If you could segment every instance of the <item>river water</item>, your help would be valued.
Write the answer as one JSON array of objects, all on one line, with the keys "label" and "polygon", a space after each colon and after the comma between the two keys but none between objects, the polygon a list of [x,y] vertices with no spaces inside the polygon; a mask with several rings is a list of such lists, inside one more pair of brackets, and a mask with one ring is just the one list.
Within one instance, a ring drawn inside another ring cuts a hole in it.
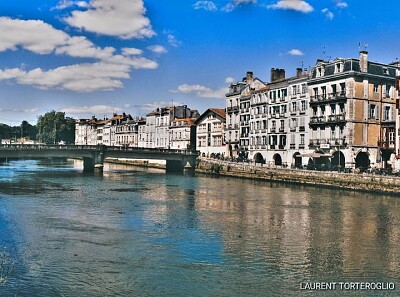
[{"label": "river water", "polygon": [[[107,165],[103,174],[87,174],[82,172],[82,165],[79,161],[22,160],[0,163],[0,246],[9,257],[3,268],[14,266],[5,283],[0,284],[0,296],[344,296],[400,296],[400,198],[323,189],[295,187],[279,184],[230,178],[165,174],[162,170],[149,169],[120,165]],[[344,290],[337,287],[333,290],[305,290],[304,285],[317,282],[343,282],[392,283],[396,286],[394,290]]]}]

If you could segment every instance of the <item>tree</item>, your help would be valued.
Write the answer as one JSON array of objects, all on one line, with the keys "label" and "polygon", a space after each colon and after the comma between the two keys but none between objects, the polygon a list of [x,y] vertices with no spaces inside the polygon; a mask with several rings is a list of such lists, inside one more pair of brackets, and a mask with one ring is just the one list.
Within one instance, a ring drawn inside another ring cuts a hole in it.
[{"label": "tree", "polygon": [[37,132],[38,130],[37,138],[40,142],[48,144],[56,144],[60,142],[64,142],[67,144],[74,144],[75,140],[75,119],[68,117],[66,117],[64,112],[57,112],[53,110],[42,115],[38,117],[37,125]]}]

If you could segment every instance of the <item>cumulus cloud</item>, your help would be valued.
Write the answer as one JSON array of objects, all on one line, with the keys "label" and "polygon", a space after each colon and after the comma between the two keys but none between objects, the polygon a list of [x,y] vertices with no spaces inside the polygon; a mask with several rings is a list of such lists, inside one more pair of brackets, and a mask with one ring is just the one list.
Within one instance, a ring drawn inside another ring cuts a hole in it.
[{"label": "cumulus cloud", "polygon": [[304,54],[303,52],[297,49],[293,49],[289,51],[288,54],[294,56],[303,56]]},{"label": "cumulus cloud", "polygon": [[[142,51],[134,48],[125,48],[121,49],[122,54],[116,54],[116,49],[112,47],[97,47],[84,36],[71,36],[41,21],[31,20],[21,20],[2,17],[0,21],[0,51],[23,49],[39,54],[46,54],[65,55],[77,58],[91,58],[98,61],[91,63],[86,63],[60,67],[48,70],[38,68],[25,72],[24,67],[0,70],[0,80],[11,80],[21,84],[31,85],[41,89],[48,89],[52,88],[82,92],[88,92],[102,90],[112,90],[123,86],[121,79],[128,79],[131,69],[155,69],[159,66],[156,62],[141,56]],[[160,48],[153,49],[161,52]]]},{"label": "cumulus cloud", "polygon": [[225,83],[229,84],[235,82],[235,79],[232,77],[228,77],[225,79]]},{"label": "cumulus cloud", "polygon": [[167,51],[164,46],[158,45],[154,45],[146,47],[151,51],[158,54],[162,54],[167,53]]},{"label": "cumulus cloud", "polygon": [[225,93],[227,92],[227,88],[225,87],[215,90],[212,89],[205,86],[199,85],[195,85],[183,84],[178,86],[176,90],[170,90],[171,93],[176,93],[193,94],[198,97],[205,98],[225,98]]},{"label": "cumulus cloud", "polygon": [[339,0],[335,0],[336,7],[340,8],[344,8],[348,7],[348,6],[347,2],[346,2]]},{"label": "cumulus cloud", "polygon": [[74,106],[61,108],[59,111],[64,112],[70,114],[106,114],[113,112],[117,112],[121,111],[121,108],[105,105],[95,105],[91,106]]},{"label": "cumulus cloud", "polygon": [[80,28],[87,31],[105,35],[114,36],[124,39],[151,37],[155,35],[149,19],[145,15],[146,10],[143,3],[143,0],[92,0],[89,5],[87,10],[76,10],[72,11],[70,16],[65,18],[65,22],[74,27]]},{"label": "cumulus cloud", "polygon": [[128,56],[136,55],[140,55],[144,52],[140,49],[134,48],[122,48],[121,50],[123,55]]},{"label": "cumulus cloud", "polygon": [[216,11],[217,9],[217,7],[214,2],[210,1],[198,1],[193,5],[194,9],[198,10],[199,9],[203,9],[207,11]]},{"label": "cumulus cloud", "polygon": [[100,63],[89,63],[64,66],[49,70],[44,70],[38,68],[28,71],[19,68],[0,70],[0,80],[9,79],[14,79],[17,83],[25,85],[31,85],[37,88],[46,90],[52,88],[81,92],[89,92],[103,90],[114,90],[123,86],[121,80],[130,78],[129,74],[130,66],[122,64],[111,64],[99,62]]},{"label": "cumulus cloud", "polygon": [[276,3],[271,5],[268,5],[267,8],[271,9],[275,9],[292,10],[304,13],[309,13],[313,11],[314,10],[312,6],[308,3],[306,1],[300,0],[281,0]]},{"label": "cumulus cloud", "polygon": [[249,4],[253,4],[257,3],[257,0],[232,0],[222,8],[222,11],[229,12],[233,11],[233,10],[239,6]]},{"label": "cumulus cloud", "polygon": [[50,54],[57,46],[65,44],[69,40],[69,35],[62,31],[54,29],[52,26],[39,20],[21,20],[4,17],[0,17],[0,51],[15,50],[19,47],[21,47],[27,50],[40,54]]},{"label": "cumulus cloud", "polygon": [[330,12],[328,8],[325,8],[320,11],[325,15],[327,19],[332,20],[334,17],[334,15],[331,11]]}]

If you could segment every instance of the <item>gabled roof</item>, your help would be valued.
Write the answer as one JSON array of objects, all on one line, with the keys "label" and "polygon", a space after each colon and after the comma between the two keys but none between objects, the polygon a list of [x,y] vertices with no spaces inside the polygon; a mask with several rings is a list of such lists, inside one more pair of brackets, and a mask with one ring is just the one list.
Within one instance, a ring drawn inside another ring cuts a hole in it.
[{"label": "gabled roof", "polygon": [[210,113],[217,115],[224,123],[226,119],[226,114],[225,109],[213,108],[208,108],[195,122],[195,124],[197,124],[205,117]]}]

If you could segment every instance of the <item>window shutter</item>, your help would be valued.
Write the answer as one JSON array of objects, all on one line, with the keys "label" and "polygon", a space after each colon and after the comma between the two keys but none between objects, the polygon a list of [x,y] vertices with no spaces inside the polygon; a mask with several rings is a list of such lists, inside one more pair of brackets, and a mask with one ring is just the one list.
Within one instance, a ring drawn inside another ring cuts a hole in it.
[{"label": "window shutter", "polygon": [[375,115],[377,120],[379,120],[380,116],[380,111],[379,106],[376,106],[375,110],[376,108],[376,114]]}]

